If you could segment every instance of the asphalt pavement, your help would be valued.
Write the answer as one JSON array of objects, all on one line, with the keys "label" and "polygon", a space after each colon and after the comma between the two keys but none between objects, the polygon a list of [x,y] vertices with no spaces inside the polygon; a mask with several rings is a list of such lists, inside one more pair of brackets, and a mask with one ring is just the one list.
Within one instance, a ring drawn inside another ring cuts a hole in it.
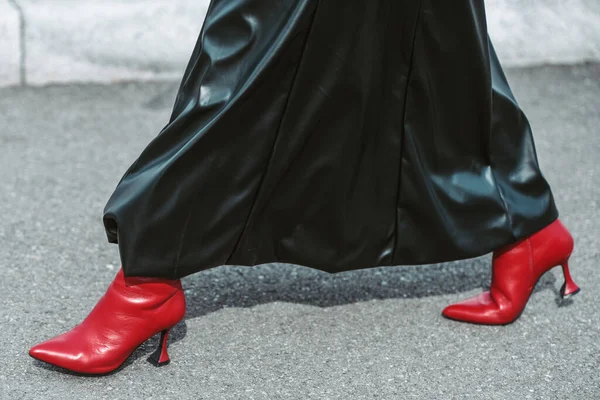
[{"label": "asphalt pavement", "polygon": [[28,357],[30,346],[72,328],[88,314],[120,267],[117,247],[107,243],[101,221],[102,209],[119,179],[143,148],[167,122],[179,83],[132,83],[0,89],[0,399],[305,399],[600,399],[600,312],[598,290],[600,286],[600,65],[568,66],[507,70],[514,92],[533,125],[540,164],[554,191],[563,222],[571,229],[577,244],[571,264],[573,276],[583,291],[567,303],[557,300],[562,277],[557,267],[542,278],[521,317],[512,325],[497,327],[470,325],[444,319],[440,314],[445,305],[483,291],[490,281],[490,257],[428,266],[390,266],[331,274],[287,264],[270,264],[253,267],[221,266],[183,279],[188,302],[186,319],[179,324],[170,342],[171,365],[157,369],[145,360],[156,344],[156,337],[138,349],[116,374],[94,378],[70,375]]}]

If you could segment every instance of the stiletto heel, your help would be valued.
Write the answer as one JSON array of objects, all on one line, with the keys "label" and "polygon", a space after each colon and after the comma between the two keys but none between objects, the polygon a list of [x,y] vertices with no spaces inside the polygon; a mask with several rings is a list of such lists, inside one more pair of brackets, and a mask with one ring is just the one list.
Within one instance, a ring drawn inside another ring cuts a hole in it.
[{"label": "stiletto heel", "polygon": [[167,350],[167,345],[169,330],[165,330],[161,332],[160,342],[156,350],[147,360],[154,365],[158,367],[164,366],[170,363],[170,359]]},{"label": "stiletto heel", "polygon": [[580,288],[576,285],[571,276],[568,264],[568,260],[566,260],[562,263],[562,267],[565,281],[560,290],[561,297],[564,299],[575,295],[580,292]]}]

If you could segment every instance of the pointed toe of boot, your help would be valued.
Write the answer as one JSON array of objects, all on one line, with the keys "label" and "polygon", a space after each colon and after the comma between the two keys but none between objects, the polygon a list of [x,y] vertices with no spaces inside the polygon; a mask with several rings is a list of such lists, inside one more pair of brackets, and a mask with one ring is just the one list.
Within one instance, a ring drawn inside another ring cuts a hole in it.
[{"label": "pointed toe of boot", "polygon": [[490,295],[490,292],[485,292],[461,302],[447,306],[441,313],[445,317],[457,321],[476,324],[493,325],[500,325],[512,322],[511,318],[499,308]]},{"label": "pointed toe of boot", "polygon": [[76,365],[78,362],[79,357],[72,352],[72,348],[63,340],[62,341],[62,335],[55,338],[48,340],[36,345],[29,350],[29,355],[36,359],[58,367],[70,369],[76,369]]},{"label": "pointed toe of boot", "polygon": [[452,320],[466,322],[472,322],[477,316],[477,315],[473,308],[469,306],[462,303],[458,303],[447,306],[442,312],[442,315],[447,318]]},{"label": "pointed toe of boot", "polygon": [[102,353],[101,351],[94,351],[78,342],[71,331],[43,342],[33,347],[29,351],[29,355],[35,359],[46,363],[69,371],[73,373],[84,375],[98,375],[105,374],[115,369],[120,365],[121,361],[115,363],[112,359],[104,360],[99,357]]},{"label": "pointed toe of boot", "polygon": [[45,342],[43,342],[32,347],[29,351],[29,355],[33,358],[38,360],[47,362],[46,360],[52,359],[53,355],[53,352],[47,347]]},{"label": "pointed toe of boot", "polygon": [[465,318],[467,314],[465,308],[460,304],[453,304],[448,306],[442,311],[442,315],[447,318],[450,319],[458,321],[464,320],[467,318]]}]

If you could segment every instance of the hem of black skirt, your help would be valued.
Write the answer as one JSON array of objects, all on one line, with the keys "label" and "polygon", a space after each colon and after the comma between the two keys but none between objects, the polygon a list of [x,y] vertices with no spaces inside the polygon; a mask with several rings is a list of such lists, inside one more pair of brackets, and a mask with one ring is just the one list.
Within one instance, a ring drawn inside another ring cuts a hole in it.
[{"label": "hem of black skirt", "polygon": [[223,266],[245,266],[249,267],[275,263],[290,264],[308,268],[331,274],[382,267],[407,266],[416,266],[445,263],[477,258],[491,253],[499,249],[520,241],[547,227],[558,219],[558,211],[553,207],[545,216],[534,223],[528,221],[527,228],[523,228],[521,232],[515,236],[516,240],[509,240],[490,242],[478,250],[470,252],[456,252],[451,255],[445,254],[437,257],[433,255],[425,259],[401,259],[393,264],[362,264],[348,265],[334,269],[328,268],[328,264],[303,264],[291,259],[274,258],[269,260],[263,259],[253,263],[232,259],[232,263],[222,264],[207,264],[200,268],[191,268],[180,265],[177,274],[173,274],[173,268],[169,266],[155,267],[151,269],[143,269],[133,268],[123,263],[124,276],[151,277],[173,279],[180,279],[190,275],[210,269]]}]

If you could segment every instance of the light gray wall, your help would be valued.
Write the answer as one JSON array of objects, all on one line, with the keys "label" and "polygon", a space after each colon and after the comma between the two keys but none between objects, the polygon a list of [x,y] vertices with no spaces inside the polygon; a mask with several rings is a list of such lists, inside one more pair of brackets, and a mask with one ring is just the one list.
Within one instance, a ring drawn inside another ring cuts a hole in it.
[{"label": "light gray wall", "polygon": [[[178,79],[184,69],[205,16],[209,0],[0,0],[0,86],[23,83],[34,85],[73,82],[111,82],[123,80]],[[519,66],[546,63],[578,63],[584,61],[600,61],[600,0],[486,0],[490,33],[504,65]]]},{"label": "light gray wall", "polygon": [[20,51],[19,47],[20,37],[20,26],[19,15],[16,9],[10,5],[7,1],[0,0],[0,86],[17,83],[19,82],[20,70]]},{"label": "light gray wall", "polygon": [[486,0],[489,31],[501,59],[504,63],[513,66],[522,66],[549,63],[555,64],[578,63],[589,61],[600,61],[600,0]]}]

